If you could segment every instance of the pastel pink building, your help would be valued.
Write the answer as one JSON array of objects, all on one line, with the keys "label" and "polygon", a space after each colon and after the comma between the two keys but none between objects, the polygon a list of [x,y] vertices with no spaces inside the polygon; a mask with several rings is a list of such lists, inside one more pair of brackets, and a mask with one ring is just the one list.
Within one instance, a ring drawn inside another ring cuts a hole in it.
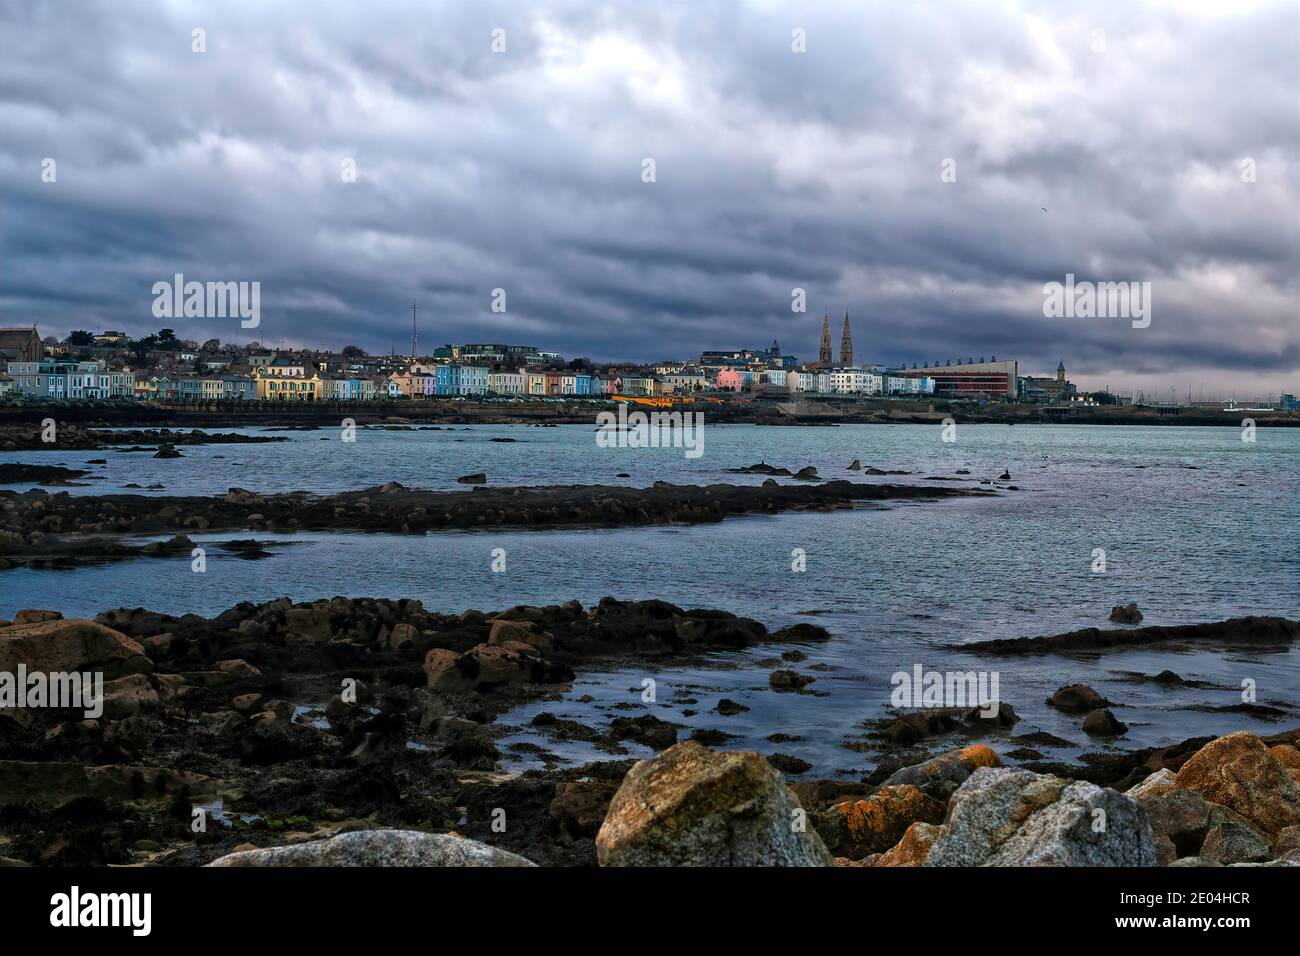
[{"label": "pastel pink building", "polygon": [[717,389],[741,391],[752,382],[752,373],[746,370],[734,369],[723,369],[718,372],[716,383]]}]

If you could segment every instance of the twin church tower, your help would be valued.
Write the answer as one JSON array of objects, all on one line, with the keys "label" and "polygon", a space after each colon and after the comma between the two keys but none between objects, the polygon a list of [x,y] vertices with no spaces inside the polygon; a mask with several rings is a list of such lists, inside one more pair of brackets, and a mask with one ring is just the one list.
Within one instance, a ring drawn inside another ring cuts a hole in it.
[{"label": "twin church tower", "polygon": [[[853,367],[853,350],[849,318],[846,310],[841,340],[839,367],[844,368]],[[820,367],[828,369],[835,366],[833,358],[828,316],[824,315],[820,349],[819,362]]]}]

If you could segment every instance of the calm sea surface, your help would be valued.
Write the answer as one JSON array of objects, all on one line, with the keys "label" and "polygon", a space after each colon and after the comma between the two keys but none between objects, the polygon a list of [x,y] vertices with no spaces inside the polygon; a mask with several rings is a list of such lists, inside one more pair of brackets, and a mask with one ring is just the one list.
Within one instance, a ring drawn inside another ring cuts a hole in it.
[{"label": "calm sea surface", "polygon": [[[616,597],[665,599],[686,607],[721,607],[778,626],[805,620],[827,627],[834,639],[808,647],[798,669],[817,678],[804,695],[769,691],[770,661],[783,647],[711,655],[702,661],[581,676],[564,700],[531,705],[502,718],[522,730],[510,742],[536,742],[572,761],[607,757],[578,744],[556,745],[521,729],[541,709],[594,724],[639,710],[642,676],[657,679],[658,716],[693,727],[716,727],[738,735],[729,745],[794,754],[814,763],[813,774],[855,773],[870,767],[872,758],[845,747],[865,720],[883,716],[895,671],[996,669],[1002,696],[1023,718],[1016,731],[1046,730],[1080,746],[1044,752],[1063,758],[1106,746],[1087,742],[1075,719],[1044,707],[1045,697],[1064,682],[1086,681],[1114,702],[1130,733],[1117,743],[1127,748],[1246,728],[1262,732],[1300,724],[1300,651],[1225,653],[1192,648],[1088,656],[982,660],[943,645],[1104,625],[1111,605],[1136,601],[1150,624],[1201,622],[1245,614],[1300,615],[1300,429],[1260,429],[1252,445],[1234,428],[958,425],[956,442],[943,443],[939,426],[762,427],[706,425],[703,457],[688,460],[681,449],[601,449],[590,426],[478,426],[439,431],[358,431],[356,443],[341,443],[337,429],[284,433],[287,443],[183,447],[181,460],[103,451],[6,453],[0,460],[84,466],[103,477],[69,493],[118,493],[126,483],[165,485],[160,494],[216,494],[234,485],[263,492],[352,490],[394,480],[410,486],[457,488],[456,476],[485,470],[493,484],[760,482],[725,470],[763,460],[792,469],[814,464],[824,478],[920,483],[931,474],[975,484],[1009,470],[1018,489],[991,499],[913,501],[847,511],[740,518],[707,526],[550,532],[439,533],[420,536],[329,534],[278,536],[287,545],[270,559],[246,562],[209,549],[206,575],[192,574],[188,559],[144,561],[64,571],[17,570],[0,574],[0,616],[31,605],[90,615],[114,605],[211,614],[243,600],[310,599],[335,595],[413,597],[442,612]],[[1258,686],[1258,701],[1291,712],[1277,725],[1234,714],[1187,709],[1237,704],[1246,678]],[[1168,668],[1212,687],[1172,691],[1131,678]],[[866,466],[909,470],[911,475],[869,479],[845,468],[856,457]],[[752,708],[733,718],[711,712],[724,695]],[[493,548],[506,548],[507,572],[491,572]],[[792,549],[804,549],[807,571],[792,572]],[[777,731],[804,739],[775,746],[764,739]],[[1106,572],[1093,574],[1094,549],[1105,549]],[[512,765],[533,765],[520,753]]]}]

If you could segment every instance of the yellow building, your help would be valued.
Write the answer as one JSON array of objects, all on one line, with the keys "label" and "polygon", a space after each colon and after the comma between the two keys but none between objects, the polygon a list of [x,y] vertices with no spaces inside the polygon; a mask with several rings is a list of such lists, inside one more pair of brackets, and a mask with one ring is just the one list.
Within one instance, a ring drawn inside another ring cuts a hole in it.
[{"label": "yellow building", "polygon": [[323,384],[318,373],[311,376],[274,374],[264,368],[255,371],[258,401],[317,401],[322,399]]}]

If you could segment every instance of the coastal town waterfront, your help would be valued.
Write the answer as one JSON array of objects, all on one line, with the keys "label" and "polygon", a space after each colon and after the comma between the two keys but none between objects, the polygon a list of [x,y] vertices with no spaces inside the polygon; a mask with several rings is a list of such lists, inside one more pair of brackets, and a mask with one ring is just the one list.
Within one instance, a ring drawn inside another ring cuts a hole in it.
[{"label": "coastal town waterfront", "polygon": [[[808,933],[810,906],[927,929],[940,908],[1035,941],[1184,928],[1226,944],[1253,928],[1286,938],[1288,870],[1300,866],[1300,337],[1297,319],[1297,5],[1274,0],[852,4],[582,0],[450,4],[65,0],[0,6],[5,108],[0,109],[0,870],[0,920],[18,947],[29,930],[82,941],[362,948],[410,912],[503,946],[536,946],[552,925],[578,937],[674,943],[683,931],[736,948],[735,927]],[[723,883],[739,898],[793,904],[728,919],[714,901]]]}]

